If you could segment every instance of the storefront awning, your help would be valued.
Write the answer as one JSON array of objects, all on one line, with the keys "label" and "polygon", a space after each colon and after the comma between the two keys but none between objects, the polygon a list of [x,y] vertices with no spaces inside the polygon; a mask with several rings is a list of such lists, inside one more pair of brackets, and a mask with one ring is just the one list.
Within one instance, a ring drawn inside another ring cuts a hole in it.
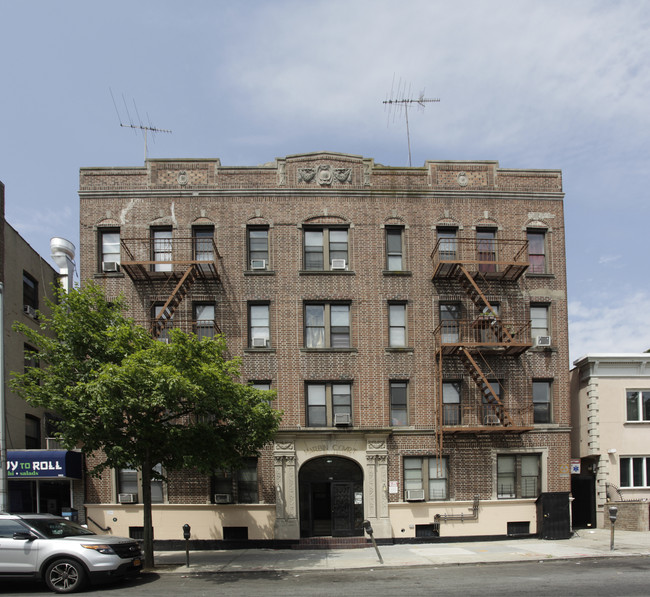
[{"label": "storefront awning", "polygon": [[9,480],[16,479],[82,479],[82,456],[80,452],[60,450],[7,450],[7,476]]}]

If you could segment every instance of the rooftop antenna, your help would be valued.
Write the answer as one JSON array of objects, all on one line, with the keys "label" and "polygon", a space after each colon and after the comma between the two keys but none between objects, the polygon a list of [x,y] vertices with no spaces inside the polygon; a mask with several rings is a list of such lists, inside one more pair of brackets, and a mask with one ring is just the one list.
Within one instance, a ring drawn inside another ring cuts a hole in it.
[{"label": "rooftop antenna", "polygon": [[148,132],[151,132],[154,136],[155,141],[155,133],[172,133],[172,131],[167,129],[158,128],[152,125],[148,113],[147,116],[148,125],[143,125],[134,99],[133,103],[135,111],[139,124],[134,124],[128,109],[128,107],[123,94],[122,97],[124,108],[128,118],[129,124],[125,124],[123,123],[111,89],[109,88],[114,105],[118,118],[121,127],[133,129],[135,134],[137,130],[141,130],[144,138],[144,158],[146,163],[148,155],[147,146],[148,136]]},{"label": "rooftop antenna", "polygon": [[408,115],[408,110],[410,106],[415,105],[423,110],[426,103],[440,102],[439,98],[425,98],[423,89],[418,98],[411,98],[411,90],[409,84],[408,91],[402,80],[398,81],[397,89],[395,89],[395,81],[393,76],[393,81],[389,98],[383,101],[383,104],[388,106],[390,111],[394,106],[396,112],[403,111],[405,116],[408,148],[409,160],[409,167],[412,166],[411,154],[410,133]]}]

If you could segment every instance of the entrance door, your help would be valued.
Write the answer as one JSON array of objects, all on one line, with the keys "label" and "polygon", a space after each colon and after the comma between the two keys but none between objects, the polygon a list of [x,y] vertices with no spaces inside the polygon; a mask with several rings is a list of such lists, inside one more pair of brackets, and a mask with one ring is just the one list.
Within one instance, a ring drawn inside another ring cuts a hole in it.
[{"label": "entrance door", "polygon": [[325,536],[363,536],[363,479],[361,467],[351,460],[338,457],[325,457],[311,460],[301,468],[299,477],[300,485],[300,525],[302,537]]}]

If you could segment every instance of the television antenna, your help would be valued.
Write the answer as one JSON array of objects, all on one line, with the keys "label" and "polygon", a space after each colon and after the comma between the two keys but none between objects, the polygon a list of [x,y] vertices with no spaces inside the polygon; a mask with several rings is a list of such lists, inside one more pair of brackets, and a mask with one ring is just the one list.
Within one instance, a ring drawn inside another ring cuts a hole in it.
[{"label": "television antenna", "polygon": [[121,127],[126,128],[132,128],[137,135],[137,130],[141,130],[144,138],[144,158],[146,163],[148,155],[148,133],[152,133],[155,142],[155,133],[172,133],[171,130],[159,128],[152,125],[147,113],[147,119],[148,125],[144,125],[140,117],[135,100],[133,100],[133,106],[138,120],[138,124],[134,124],[128,109],[128,107],[123,94],[122,99],[124,105],[124,109],[127,115],[129,124],[123,123],[112,92],[112,89],[109,88],[118,119]]},{"label": "television antenna", "polygon": [[383,101],[384,105],[388,106],[389,110],[395,109],[395,113],[403,111],[405,116],[408,149],[409,161],[409,167],[412,167],[411,153],[410,134],[408,114],[409,107],[414,106],[424,110],[426,104],[440,102],[439,98],[424,98],[424,89],[417,98],[408,97],[412,95],[411,94],[410,84],[407,91],[405,84],[400,80],[395,91],[395,83],[393,78],[393,83],[391,87],[391,92],[389,98]]}]

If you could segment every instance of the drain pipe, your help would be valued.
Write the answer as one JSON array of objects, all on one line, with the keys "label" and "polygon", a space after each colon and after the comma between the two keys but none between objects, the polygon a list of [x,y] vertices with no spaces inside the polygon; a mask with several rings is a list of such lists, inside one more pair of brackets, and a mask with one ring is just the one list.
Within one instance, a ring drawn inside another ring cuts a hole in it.
[{"label": "drain pipe", "polygon": [[470,515],[462,513],[458,514],[437,514],[434,516],[434,520],[436,523],[452,521],[461,521],[461,522],[473,520],[478,520],[479,504],[479,496],[475,495],[473,503],[472,508],[472,514]]}]

